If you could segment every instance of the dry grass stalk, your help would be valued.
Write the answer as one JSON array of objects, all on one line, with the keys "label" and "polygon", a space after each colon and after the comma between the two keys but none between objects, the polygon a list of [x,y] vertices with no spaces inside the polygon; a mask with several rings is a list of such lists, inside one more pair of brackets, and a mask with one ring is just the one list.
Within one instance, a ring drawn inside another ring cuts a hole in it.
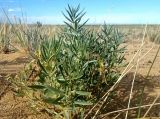
[{"label": "dry grass stalk", "polygon": [[145,118],[151,109],[159,98],[160,97],[160,93],[159,93],[153,102],[150,106],[149,108],[144,115],[143,118]]},{"label": "dry grass stalk", "polygon": [[[100,115],[101,119],[102,118],[109,115],[116,113],[128,111],[138,109],[139,107],[139,106],[135,106],[137,107],[128,108],[114,111],[110,112],[109,112],[105,114]],[[153,104],[144,105],[140,106],[142,108],[144,108],[152,106],[153,108],[153,106],[157,106],[160,105],[160,103],[154,103],[156,104],[151,103]]]},{"label": "dry grass stalk", "polygon": [[[143,36],[142,41],[140,48],[139,57],[137,61],[136,68],[132,82],[130,93],[129,98],[128,105],[128,109],[130,107],[131,99],[132,98],[134,85],[135,79],[139,65],[141,53],[142,48],[143,48],[145,36],[146,34],[147,24],[145,27]],[[129,118],[128,117],[128,110],[126,113],[125,119]]]}]

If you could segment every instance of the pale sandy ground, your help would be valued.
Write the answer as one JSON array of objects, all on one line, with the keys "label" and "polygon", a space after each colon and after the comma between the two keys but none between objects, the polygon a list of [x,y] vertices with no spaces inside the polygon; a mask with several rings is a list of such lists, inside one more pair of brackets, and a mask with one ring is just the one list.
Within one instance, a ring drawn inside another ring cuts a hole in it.
[{"label": "pale sandy ground", "polygon": [[[135,66],[139,57],[142,58],[139,62],[138,73],[143,75],[147,75],[148,70],[152,63],[158,49],[159,45],[146,41],[145,40],[144,45],[142,48],[140,56],[138,54],[135,58],[132,64],[135,64]],[[132,41],[134,42],[130,42],[126,43],[127,47],[127,49],[125,55],[126,58],[128,62],[130,61],[140,48],[141,46],[141,41],[137,42],[139,41]],[[152,76],[159,76],[160,74],[160,53],[159,53],[155,61],[150,74]],[[134,71],[135,71],[136,68],[135,67],[131,70]],[[148,53],[147,54],[147,55],[144,54]]]}]

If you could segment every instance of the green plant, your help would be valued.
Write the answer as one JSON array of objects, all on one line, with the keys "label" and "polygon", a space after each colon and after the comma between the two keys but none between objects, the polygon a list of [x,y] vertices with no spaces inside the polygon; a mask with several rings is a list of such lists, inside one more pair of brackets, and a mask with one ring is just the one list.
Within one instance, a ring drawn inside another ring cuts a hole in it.
[{"label": "green plant", "polygon": [[[118,78],[120,73],[119,73],[118,69],[123,62],[124,58],[123,51],[124,53],[124,48],[119,47],[122,42],[122,35],[115,29],[111,26],[103,25],[101,32],[97,33],[88,30],[84,27],[87,21],[81,23],[82,18],[86,13],[82,11],[79,12],[80,6],[75,8],[68,5],[68,9],[66,9],[66,15],[64,12],[63,14],[67,21],[65,21],[65,27],[58,35],[51,38],[48,36],[43,37],[43,41],[38,35],[33,35],[35,39],[40,40],[39,45],[30,53],[34,60],[27,66],[25,70],[15,77],[12,81],[15,87],[15,92],[19,95],[28,97],[32,105],[36,110],[41,111],[45,111],[51,115],[55,118],[65,118],[69,119],[74,118],[83,118],[84,113],[87,105],[89,106],[98,101],[105,92]],[[27,39],[32,39],[32,35],[34,33],[33,31],[28,34],[29,38]]]}]

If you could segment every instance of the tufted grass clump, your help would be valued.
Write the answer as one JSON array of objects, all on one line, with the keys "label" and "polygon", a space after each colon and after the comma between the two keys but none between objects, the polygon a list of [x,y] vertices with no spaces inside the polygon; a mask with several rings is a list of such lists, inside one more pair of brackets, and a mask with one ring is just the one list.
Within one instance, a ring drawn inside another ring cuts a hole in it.
[{"label": "tufted grass clump", "polygon": [[159,31],[155,31],[157,32],[151,32],[149,35],[149,39],[152,43],[153,42],[157,44],[160,44],[160,35]]},{"label": "tufted grass clump", "polygon": [[11,25],[10,25],[6,23],[2,23],[4,24],[0,24],[0,44],[1,48],[0,46],[0,51],[5,54],[9,53],[11,51],[10,47],[11,37],[11,29],[12,29]]}]

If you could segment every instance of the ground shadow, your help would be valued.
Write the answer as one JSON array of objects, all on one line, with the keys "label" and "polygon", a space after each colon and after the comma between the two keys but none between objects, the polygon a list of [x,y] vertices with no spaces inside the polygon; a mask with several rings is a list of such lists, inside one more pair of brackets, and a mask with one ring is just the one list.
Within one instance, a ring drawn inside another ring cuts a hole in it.
[{"label": "ground shadow", "polygon": [[[134,86],[132,100],[131,98],[131,103],[130,107],[134,107],[139,105],[140,104],[140,100],[143,99],[142,104],[142,105],[151,104],[155,99],[157,95],[157,93],[160,93],[160,76],[153,76],[146,79],[141,75],[139,74],[137,74],[135,80]],[[109,101],[111,101],[103,107],[102,111],[104,114],[108,112],[110,112],[121,109],[126,109],[126,108],[128,104],[129,96],[134,73],[128,73],[122,80],[118,86],[112,94]],[[160,105],[156,106],[154,106],[150,111],[147,116],[152,117],[159,117],[160,115]],[[138,109],[134,110],[129,111],[129,119],[136,118],[138,113]],[[146,112],[148,108],[143,108],[141,112],[141,116],[143,116],[145,112]],[[125,117],[125,112],[120,114],[119,119],[124,119]],[[116,113],[109,116],[111,117],[108,118],[114,117],[119,113]],[[144,87],[144,91],[143,98],[141,98],[142,96],[142,91]],[[159,99],[155,102],[159,103],[160,101],[160,99]]]}]

